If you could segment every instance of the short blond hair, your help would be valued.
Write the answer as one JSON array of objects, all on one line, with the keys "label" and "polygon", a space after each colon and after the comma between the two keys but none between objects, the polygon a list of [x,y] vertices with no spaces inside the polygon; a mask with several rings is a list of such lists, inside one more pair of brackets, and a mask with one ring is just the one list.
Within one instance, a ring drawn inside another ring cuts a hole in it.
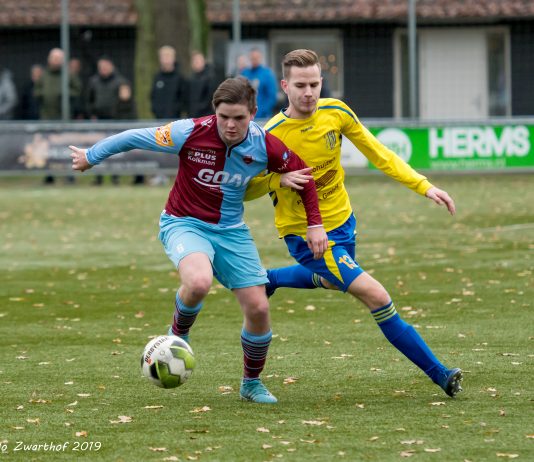
[{"label": "short blond hair", "polygon": [[311,66],[316,65],[321,72],[321,67],[319,59],[317,53],[312,50],[306,49],[298,49],[290,52],[286,54],[282,62],[282,75],[285,80],[289,75],[291,67],[297,67],[302,68]]},{"label": "short blond hair", "polygon": [[158,53],[160,56],[165,53],[167,53],[172,54],[175,58],[176,56],[176,52],[175,48],[169,45],[165,45],[161,47],[160,47],[158,51]]}]

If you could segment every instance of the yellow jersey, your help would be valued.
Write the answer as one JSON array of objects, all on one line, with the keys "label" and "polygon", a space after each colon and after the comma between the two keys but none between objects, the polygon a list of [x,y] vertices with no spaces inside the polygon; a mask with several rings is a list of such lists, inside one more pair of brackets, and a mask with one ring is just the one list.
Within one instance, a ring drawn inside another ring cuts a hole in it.
[{"label": "yellow jersey", "polygon": [[[306,119],[289,118],[282,111],[267,122],[265,129],[282,141],[310,167],[315,181],[323,224],[327,232],[340,226],[348,219],[352,212],[349,197],[344,185],[345,174],[341,164],[341,140],[343,134],[363,153],[372,164],[389,176],[422,195],[432,186],[425,177],[414,170],[396,154],[381,143],[362,125],[352,110],[339,99],[325,98],[318,101],[317,109],[312,116]],[[275,208],[275,224],[281,237],[291,234],[305,237],[307,229],[306,214],[300,197],[294,190],[287,188],[280,188],[280,174],[272,173],[263,176],[253,178],[248,187],[245,200],[251,200],[270,192]]]}]

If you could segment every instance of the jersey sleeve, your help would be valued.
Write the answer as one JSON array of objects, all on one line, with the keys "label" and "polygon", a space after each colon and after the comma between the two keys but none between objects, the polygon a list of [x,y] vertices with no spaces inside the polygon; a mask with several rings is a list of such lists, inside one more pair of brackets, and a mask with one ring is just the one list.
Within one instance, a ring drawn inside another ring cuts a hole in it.
[{"label": "jersey sleeve", "polygon": [[87,159],[90,164],[96,165],[112,155],[136,149],[140,149],[175,154],[179,152],[194,127],[194,122],[190,119],[183,119],[159,127],[135,129],[127,130],[118,134],[108,137],[98,142],[87,150]]},{"label": "jersey sleeve", "polygon": [[253,178],[249,183],[246,190],[244,198],[245,201],[255,200],[277,189],[280,189],[280,178],[281,174],[269,172],[266,172]]},{"label": "jersey sleeve", "polygon": [[374,166],[390,177],[401,183],[420,194],[424,195],[432,186],[425,176],[418,173],[414,169],[391,150],[384,145],[364,126],[361,123],[349,107],[342,103],[343,111],[343,116],[342,132]]},{"label": "jersey sleeve", "polygon": [[[302,169],[308,167],[302,159],[288,148],[277,138],[273,135],[266,133],[266,139],[265,137],[268,158],[268,162],[267,166],[268,170],[277,173],[285,173],[291,171]],[[296,191],[301,197],[302,201],[307,217],[308,226],[322,225],[322,219],[320,214],[315,182],[311,180],[304,185],[302,190]]]}]

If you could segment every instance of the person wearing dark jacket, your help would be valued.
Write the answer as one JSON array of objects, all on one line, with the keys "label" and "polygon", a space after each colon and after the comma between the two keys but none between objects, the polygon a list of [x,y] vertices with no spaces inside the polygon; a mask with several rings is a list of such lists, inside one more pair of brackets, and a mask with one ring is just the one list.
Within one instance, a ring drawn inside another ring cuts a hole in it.
[{"label": "person wearing dark jacket", "polygon": [[[101,57],[97,63],[97,73],[91,77],[88,84],[87,95],[88,100],[87,107],[89,118],[93,120],[104,119],[112,119],[116,117],[116,113],[119,102],[119,88],[127,82],[116,70],[112,61],[107,57]],[[95,175],[94,185],[101,185],[103,182],[103,175]],[[119,175],[112,175],[111,180],[114,185],[119,185]]]},{"label": "person wearing dark jacket", "polygon": [[88,101],[87,106],[90,119],[113,119],[115,114],[115,109],[119,100],[119,86],[126,82],[124,78],[116,71],[113,63],[108,57],[101,57],[97,63],[97,73],[90,78],[88,85],[87,95]]},{"label": "person wearing dark jacket", "polygon": [[[53,48],[49,53],[47,61],[47,66],[41,78],[35,82],[34,91],[34,96],[37,100],[39,104],[41,120],[56,120],[61,119],[62,115],[61,110],[61,70],[64,58],[64,51],[58,48]],[[70,99],[77,97],[81,94],[82,86],[81,81],[75,76],[69,75],[69,85]]]},{"label": "person wearing dark jacket", "polygon": [[191,58],[191,65],[192,73],[189,88],[189,117],[194,118],[200,117],[211,114],[213,110],[211,104],[212,96],[216,86],[214,75],[210,65],[206,63],[204,55],[199,52],[193,52]]},{"label": "person wearing dark jacket", "polygon": [[42,77],[44,71],[43,66],[37,64],[31,65],[30,74],[30,80],[24,85],[21,96],[20,111],[20,117],[24,120],[37,120],[40,118],[39,103],[34,94],[34,89],[36,84]]},{"label": "person wearing dark jacket", "polygon": [[160,65],[160,69],[154,78],[151,91],[151,105],[152,111],[157,119],[170,119],[174,120],[180,118],[185,108],[186,83],[183,77],[180,73],[178,64],[176,61],[176,52],[174,48],[170,46],[164,46],[160,48],[158,53]]}]

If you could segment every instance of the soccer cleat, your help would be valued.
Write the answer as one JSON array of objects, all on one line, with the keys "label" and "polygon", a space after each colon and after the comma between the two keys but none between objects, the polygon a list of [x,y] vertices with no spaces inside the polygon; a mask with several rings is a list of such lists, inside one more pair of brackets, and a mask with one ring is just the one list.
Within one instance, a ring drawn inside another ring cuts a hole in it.
[{"label": "soccer cleat", "polygon": [[188,343],[189,344],[190,344],[189,335],[184,336],[180,336],[174,333],[171,325],[168,330],[167,336],[176,336],[182,339]]},{"label": "soccer cleat", "polygon": [[254,379],[252,380],[242,381],[240,389],[240,396],[242,400],[265,404],[272,404],[277,403],[277,398],[269,392],[263,384],[260,379]]},{"label": "soccer cleat", "polygon": [[449,396],[455,398],[456,394],[462,391],[461,383],[463,379],[463,375],[461,369],[457,368],[452,369],[447,369],[441,373],[437,383],[445,392]]}]

